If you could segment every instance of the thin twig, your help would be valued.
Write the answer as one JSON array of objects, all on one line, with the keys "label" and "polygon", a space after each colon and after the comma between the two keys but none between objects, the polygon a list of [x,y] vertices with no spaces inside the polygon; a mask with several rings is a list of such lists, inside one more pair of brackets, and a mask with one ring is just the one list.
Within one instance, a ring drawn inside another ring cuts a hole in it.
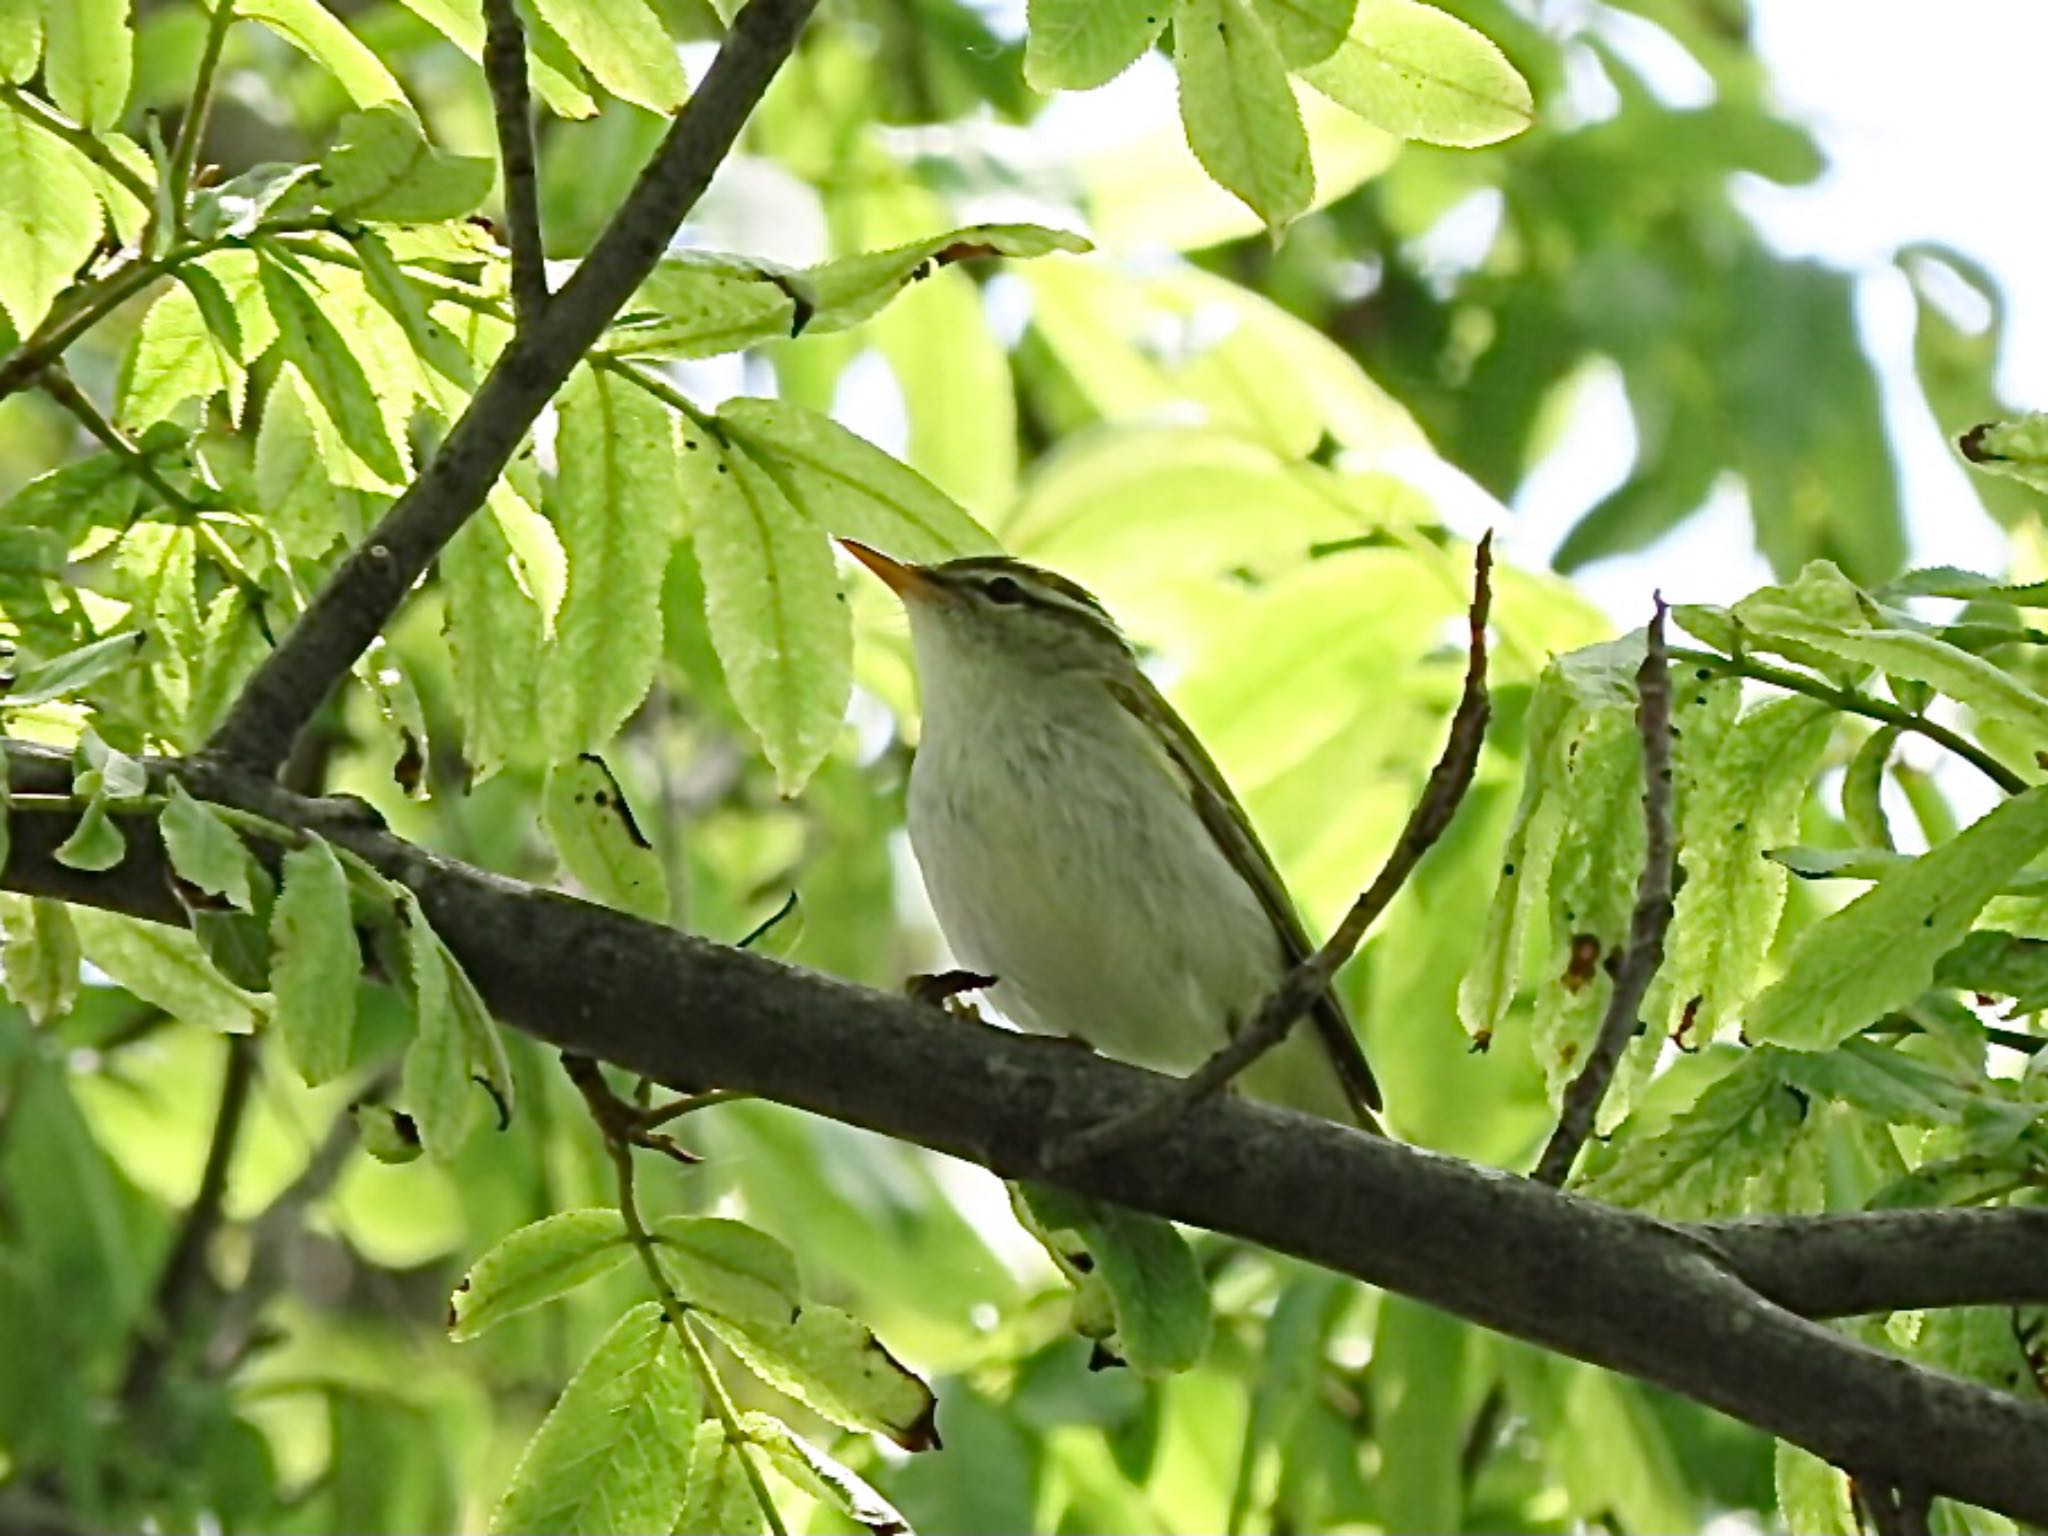
[{"label": "thin twig", "polygon": [[656,1253],[657,1242],[646,1227],[637,1204],[631,1145],[615,1133],[610,1106],[615,1103],[590,1057],[574,1058],[579,1068],[565,1052],[563,1063],[585,1098],[615,1169],[619,1208],[629,1238],[663,1310],[663,1319],[673,1330],[685,1357],[689,1360],[727,1437],[733,1446],[773,1536],[787,1536],[787,1529],[752,1454],[747,1438],[714,1365],[690,1323],[686,1305],[679,1299]]},{"label": "thin twig", "polygon": [[229,1037],[219,1102],[200,1183],[163,1264],[148,1315],[136,1334],[120,1390],[120,1400],[131,1413],[153,1397],[164,1367],[177,1342],[179,1327],[205,1272],[205,1252],[221,1222],[231,1167],[246,1114],[257,1063],[256,1037],[244,1034]]},{"label": "thin twig", "polygon": [[[227,34],[234,22],[235,0],[216,0],[208,27],[191,94],[171,155],[165,198],[173,223],[172,236],[181,238],[186,232],[186,199],[210,115],[215,81]],[[152,246],[150,236],[158,234],[153,215],[150,230],[143,243],[146,250]]]},{"label": "thin twig", "polygon": [[586,259],[532,325],[517,330],[431,462],[316,596],[305,613],[249,679],[205,749],[212,758],[271,773],[287,757],[294,739],[385,626],[436,557],[479,505],[548,401],[660,259],[670,238],[734,145],[742,125],[791,51],[817,0],[750,0],[735,19],[711,68]]},{"label": "thin twig", "polygon": [[1133,1110],[1076,1133],[1049,1151],[1052,1166],[1069,1166],[1095,1158],[1165,1128],[1203,1100],[1221,1091],[1251,1064],[1279,1044],[1322,994],[1452,819],[1474,777],[1490,711],[1486,682],[1486,631],[1491,605],[1491,533],[1475,549],[1473,595],[1468,618],[1468,664],[1462,692],[1450,725],[1446,745],[1394,847],[1376,878],[1360,895],[1324,945],[1285,976],[1243,1030],[1171,1089]]},{"label": "thin twig", "polygon": [[548,301],[538,197],[537,168],[524,32],[513,0],[483,0],[487,24],[482,61],[493,102],[503,176],[503,190],[510,262],[510,287],[519,324],[531,325]]},{"label": "thin twig", "polygon": [[156,191],[148,181],[115,154],[101,138],[65,116],[38,96],[18,85],[0,85],[0,98],[21,115],[74,149],[145,205],[150,205]]},{"label": "thin twig", "polygon": [[1852,688],[1834,686],[1812,676],[1759,661],[1747,655],[1734,657],[1676,646],[1668,652],[1673,663],[1709,668],[1810,697],[1843,711],[1886,723],[1929,739],[1972,764],[2008,794],[2020,794],[2029,787],[2027,781],[1976,744],[1951,729],[1903,707]]},{"label": "thin twig", "polygon": [[128,471],[145,484],[167,506],[186,519],[196,520],[202,508],[169,482],[155,466],[149,455],[104,415],[60,365],[54,363],[45,368],[37,381],[44,392],[73,416],[97,440],[123,462]]},{"label": "thin twig", "polygon": [[[28,386],[76,340],[136,294],[183,265],[224,248],[244,244],[252,235],[225,233],[204,239],[186,242],[154,258],[131,257],[61,295],[35,332],[17,349],[0,360],[0,400]],[[332,221],[324,217],[283,219],[258,232],[272,236],[327,228]]]},{"label": "thin twig", "polygon": [[1663,946],[1673,910],[1674,863],[1669,664],[1665,641],[1665,604],[1659,595],[1648,631],[1644,659],[1637,673],[1637,721],[1643,747],[1645,850],[1627,948],[1616,973],[1606,1012],[1584,1066],[1565,1090],[1559,1121],[1532,1174],[1534,1180],[1557,1187],[1564,1183],[1580,1150],[1595,1125],[1596,1115],[1628,1044],[1635,1035],[1642,1001],[1663,957]]}]

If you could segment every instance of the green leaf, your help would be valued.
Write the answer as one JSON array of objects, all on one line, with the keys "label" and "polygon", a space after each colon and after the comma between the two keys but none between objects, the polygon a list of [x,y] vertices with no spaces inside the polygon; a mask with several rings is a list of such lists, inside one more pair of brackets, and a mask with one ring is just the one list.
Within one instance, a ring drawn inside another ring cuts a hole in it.
[{"label": "green leaf", "polygon": [[1403,137],[1454,147],[1479,147],[1519,134],[1535,122],[1534,104],[1527,84],[1486,36],[1439,8],[1412,0],[1358,0],[1348,36],[1334,54],[1303,71],[1303,78],[1321,93],[1380,128]]},{"label": "green leaf", "polygon": [[472,1080],[489,1093],[498,1117],[497,1131],[508,1129],[514,1112],[515,1084],[504,1039],[478,987],[450,950],[443,947],[442,956],[452,1006],[469,1054]]},{"label": "green leaf", "polygon": [[389,243],[378,232],[365,229],[351,241],[360,261],[366,293],[394,320],[421,365],[441,413],[452,418],[461,411],[476,383],[475,363],[453,334],[433,319],[424,294],[405,273]]},{"label": "green leaf", "polygon": [[1157,0],[1029,0],[1024,76],[1039,91],[1092,89],[1110,81],[1143,55],[1163,31],[1170,12]]},{"label": "green leaf", "polygon": [[428,1153],[437,1161],[450,1161],[465,1143],[472,1128],[477,1094],[471,1083],[471,1043],[451,997],[449,975],[442,948],[415,896],[403,893],[397,911],[401,925],[406,979],[415,1017],[415,1035],[403,1058],[402,1095]]},{"label": "green leaf", "polygon": [[560,403],[554,512],[568,564],[567,590],[556,623],[555,642],[543,655],[537,695],[543,733],[550,756],[559,762],[603,746],[638,705],[651,685],[661,648],[660,585],[676,527],[678,496],[675,421],[664,405],[607,372],[583,367],[573,378]]},{"label": "green leaf", "polygon": [[192,798],[176,778],[170,778],[160,824],[166,851],[177,876],[212,896],[225,898],[244,913],[256,910],[250,887],[255,859],[237,832],[211,808]]},{"label": "green leaf", "polygon": [[1770,700],[1746,711],[1697,765],[1698,783],[1684,806],[1680,828],[1680,864],[1683,874],[1666,949],[1664,976],[1673,1011],[1666,1027],[1698,1045],[1718,1038],[1749,1002],[1786,901],[1786,873],[1764,853],[1796,832],[1800,810],[1832,733],[1834,716],[1823,704],[1795,697]]},{"label": "green leaf", "polygon": [[228,1033],[251,1033],[266,1005],[264,999],[232,984],[218,973],[190,932],[82,907],[72,914],[84,957],[135,996],[191,1024]]},{"label": "green leaf", "polygon": [[676,1536],[766,1536],[771,1529],[742,1462],[746,1451],[728,1439],[720,1422],[708,1418],[696,1426],[685,1505],[675,1524]]},{"label": "green leaf", "polygon": [[728,449],[706,440],[683,456],[683,487],[691,536],[705,582],[707,612],[712,639],[740,714],[759,737],[785,796],[797,792],[826,755],[838,733],[851,688],[851,628],[826,532],[800,513],[770,470],[738,443]]},{"label": "green leaf", "polygon": [[0,930],[4,930],[4,946],[0,946],[0,971],[8,996],[21,1005],[35,1024],[45,1024],[67,1012],[77,994],[81,949],[68,907],[52,899],[7,896],[0,908]]},{"label": "green leaf", "polygon": [[1795,638],[1830,654],[1882,670],[1895,676],[1921,681],[1990,718],[2012,726],[2031,742],[2048,748],[2048,699],[2009,672],[1982,658],[1930,634],[1898,628],[1873,628],[1839,631],[1804,625],[1779,629],[1779,634]]},{"label": "green leaf", "polygon": [[285,359],[295,365],[344,443],[375,473],[395,482],[405,475],[405,466],[374,388],[354,345],[342,335],[324,305],[280,261],[266,260],[261,265],[262,293],[279,330],[279,346]]},{"label": "green leaf", "polygon": [[31,334],[92,252],[101,235],[101,212],[82,156],[11,109],[0,106],[0,184],[9,190],[0,206],[0,302],[19,337]]},{"label": "green leaf", "polygon": [[688,98],[688,86],[675,46],[659,16],[644,0],[534,0],[540,15],[600,84],[619,98],[657,113],[670,114]]},{"label": "green leaf", "polygon": [[575,1374],[523,1454],[507,1492],[491,1518],[490,1530],[512,1536],[544,1531],[569,1536],[609,1536],[672,1530],[683,1508],[701,1409],[697,1387],[658,1304],[637,1304],[618,1321]]},{"label": "green leaf", "polygon": [[796,1322],[800,1295],[795,1257],[784,1244],[758,1229],[728,1217],[680,1216],[661,1219],[654,1228],[660,1262],[683,1302],[727,1319],[742,1327],[775,1331]]},{"label": "green leaf", "polygon": [[1079,1290],[1099,1285],[1106,1291],[1114,1327],[1114,1350],[1131,1368],[1145,1374],[1166,1374],[1193,1369],[1207,1352],[1213,1322],[1208,1286],[1192,1251],[1173,1223],[1040,1184],[1013,1185],[1019,1215]]},{"label": "green leaf", "polygon": [[610,1272],[632,1257],[633,1250],[621,1212],[608,1207],[558,1212],[507,1234],[475,1261],[452,1296],[449,1332],[456,1341],[473,1339],[505,1319],[540,1306]]},{"label": "green leaf", "polygon": [[60,864],[72,869],[88,872],[104,872],[120,863],[126,852],[125,837],[110,817],[107,797],[96,793],[90,797],[71,834],[53,852],[52,857]]},{"label": "green leaf", "polygon": [[[451,658],[456,708],[462,722],[464,755],[480,780],[490,777],[537,739],[535,703],[543,635],[543,613],[520,576],[519,566],[498,517],[482,515],[469,518],[440,556],[438,568],[444,596],[444,617]],[[492,501],[516,494],[501,485]]]},{"label": "green leaf", "polygon": [[389,103],[407,106],[404,90],[368,46],[359,40],[337,17],[316,0],[235,0],[237,19],[258,20],[329,72],[358,107],[367,108]]},{"label": "green leaf", "polygon": [[1841,793],[1843,820],[1853,838],[1862,845],[1889,850],[1895,846],[1881,798],[1887,763],[1903,728],[1889,724],[1873,731],[1861,742],[1846,768]]},{"label": "green leaf", "polygon": [[474,210],[490,192],[495,178],[495,165],[488,159],[454,154],[431,146],[409,108],[389,103],[341,118],[335,141],[321,161],[325,205],[344,216],[372,223],[429,223],[458,218]]},{"label": "green leaf", "polygon": [[147,643],[148,635],[139,629],[113,634],[24,670],[4,698],[7,706],[25,707],[80,693],[92,683],[134,660]]},{"label": "green leaf", "polygon": [[212,239],[223,235],[246,236],[256,231],[269,213],[297,189],[319,174],[319,165],[302,162],[262,161],[215,187],[201,188],[195,195],[187,221],[191,233],[201,239]]},{"label": "green leaf", "polygon": [[1940,957],[1933,976],[1936,986],[2011,997],[2016,1012],[2027,1013],[2048,1009],[2048,941],[1997,930],[1981,930],[1970,933],[1959,946]]},{"label": "green leaf", "polygon": [[619,783],[601,756],[584,752],[571,761],[555,764],[549,771],[542,802],[542,821],[565,867],[586,891],[606,904],[654,922],[665,922],[669,915],[669,895],[663,861],[641,831]]},{"label": "green leaf", "polygon": [[794,1322],[778,1329],[751,1327],[707,1312],[704,1320],[726,1341],[743,1362],[766,1382],[843,1427],[882,1433],[908,1451],[936,1447],[935,1400],[926,1384],[898,1361],[861,1322],[838,1309],[814,1304],[805,1307]]},{"label": "green leaf", "polygon": [[1899,597],[1926,596],[2002,603],[2025,607],[2048,607],[2048,581],[2015,583],[1950,566],[1935,566],[1908,571],[1883,587],[1885,595]]},{"label": "green leaf", "polygon": [[271,979],[277,1023],[292,1061],[310,1087],[337,1078],[349,1065],[355,1024],[357,988],[362,969],[361,947],[354,925],[346,875],[330,844],[315,836],[305,845],[287,852],[282,867],[283,885],[270,918],[273,953]]},{"label": "green leaf", "polygon": [[1951,840],[1881,879],[1869,891],[1803,933],[1778,980],[1760,996],[1745,1021],[1748,1037],[1810,1050],[1830,1047],[1888,1010],[1909,1003],[1930,985],[1938,959],[1959,944],[1981,907],[2048,845],[2048,787],[2010,798]]},{"label": "green leaf", "polygon": [[283,367],[266,398],[255,444],[255,484],[258,501],[288,552],[303,559],[319,558],[338,540],[353,538],[363,529],[364,513],[361,493],[334,476],[320,437],[326,420],[311,401],[309,387],[297,367]]},{"label": "green leaf", "polygon": [[1775,1445],[1774,1474],[1779,1510],[1784,1529],[1806,1536],[1860,1536],[1862,1528],[1852,1501],[1848,1476],[1838,1468],[1792,1444],[1780,1441]]},{"label": "green leaf", "polygon": [[776,400],[744,399],[725,402],[718,415],[730,438],[767,469],[798,508],[826,532],[853,537],[912,561],[930,562],[999,550],[996,541],[967,511],[915,471],[820,412]]},{"label": "green leaf", "polygon": [[1851,1038],[1832,1051],[1782,1053],[1778,1062],[1781,1079],[1806,1093],[1847,1102],[1886,1124],[1953,1125],[1984,1107],[1987,1095],[1977,1083],[1964,1083],[1916,1057],[1873,1041]]},{"label": "green leaf", "polygon": [[0,79],[11,84],[24,84],[33,78],[40,64],[43,40],[43,0],[0,0]]},{"label": "green leaf", "polygon": [[1580,1192],[1611,1203],[1642,1208],[1673,1219],[1701,1219],[1745,1211],[1751,1182],[1772,1177],[1805,1111],[1802,1101],[1778,1077],[1776,1052],[1760,1050],[1741,1053],[1733,1068],[1705,1089],[1694,1103],[1656,1134],[1620,1134],[1612,1145],[1612,1156],[1580,1181]]},{"label": "green leaf", "polygon": [[44,81],[53,101],[64,113],[89,130],[103,131],[115,128],[126,106],[130,91],[134,40],[129,27],[129,0],[53,0],[44,11],[45,44]]},{"label": "green leaf", "polygon": [[1080,236],[1029,224],[981,224],[951,230],[888,249],[848,256],[800,270],[765,260],[712,252],[686,251],[668,253],[605,335],[603,351],[621,357],[695,358],[731,352],[751,344],[801,335],[843,331],[873,316],[905,288],[954,263],[1088,250],[1090,244]]},{"label": "green leaf", "polygon": [[2037,490],[2048,490],[2048,413],[2036,412],[2012,419],[1981,424],[1963,435],[1959,443],[1963,457],[1977,467],[2019,480]]},{"label": "green leaf", "polygon": [[985,223],[962,227],[884,250],[839,258],[804,270],[785,272],[786,284],[810,306],[796,328],[812,335],[846,330],[871,316],[904,288],[933,272],[961,262],[978,262],[999,257],[1034,258],[1061,252],[1079,255],[1093,248],[1088,240],[1070,232],[1025,223]]},{"label": "green leaf", "polygon": [[1279,48],[1263,22],[1242,0],[1176,0],[1174,15],[1175,54],[1179,74],[1181,115],[1189,146],[1211,177],[1246,203],[1277,234],[1309,207],[1315,187],[1309,145]]},{"label": "green leaf", "polygon": [[742,1415],[741,1425],[747,1444],[765,1453],[770,1463],[784,1478],[845,1519],[878,1536],[907,1536],[911,1529],[904,1516],[853,1471],[809,1444],[780,1420],[759,1411]]},{"label": "green leaf", "polygon": [[401,1166],[418,1160],[423,1152],[416,1123],[411,1117],[377,1104],[363,1103],[351,1106],[349,1111],[364,1149],[377,1162],[391,1166]]},{"label": "green leaf", "polygon": [[1353,19],[1356,0],[1254,0],[1255,8],[1266,23],[1289,67],[1298,69],[1328,59],[1346,41]]}]

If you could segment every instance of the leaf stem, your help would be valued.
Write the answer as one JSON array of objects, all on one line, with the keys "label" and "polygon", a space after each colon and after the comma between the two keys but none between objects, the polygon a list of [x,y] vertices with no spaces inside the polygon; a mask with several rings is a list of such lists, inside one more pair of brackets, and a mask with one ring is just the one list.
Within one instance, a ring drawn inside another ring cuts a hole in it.
[{"label": "leaf stem", "polygon": [[600,1117],[598,1125],[616,1172],[619,1208],[631,1242],[684,1353],[698,1375],[713,1410],[736,1453],[773,1536],[788,1536],[787,1528],[771,1496],[764,1477],[751,1453],[750,1444],[716,1369],[688,1319],[686,1305],[678,1298],[655,1252],[656,1241],[648,1231],[638,1209],[631,1147],[613,1136]]},{"label": "leaf stem", "polygon": [[42,370],[37,381],[47,395],[71,414],[90,434],[119,459],[131,474],[143,482],[164,504],[185,519],[197,523],[201,507],[167,480],[148,454],[96,407],[59,363],[51,363]]},{"label": "leaf stem", "polygon": [[22,115],[78,152],[147,206],[152,202],[156,192],[150,183],[116,155],[100,138],[62,114],[39,97],[17,85],[0,85],[0,97]]},{"label": "leaf stem", "polygon": [[1669,652],[1672,662],[1706,667],[1810,697],[1844,711],[1896,726],[1931,740],[1972,764],[2008,794],[2023,793],[2029,783],[1982,748],[1951,729],[1903,707],[1850,688],[1832,685],[1806,674],[1760,662],[1748,656],[1731,657],[1712,652],[1674,646]]},{"label": "leaf stem", "polygon": [[[174,223],[173,235],[180,238],[186,234],[187,195],[212,105],[213,90],[227,34],[235,19],[235,0],[216,0],[196,73],[193,90],[172,151],[165,199]],[[150,244],[149,236],[145,236],[145,250]]]}]

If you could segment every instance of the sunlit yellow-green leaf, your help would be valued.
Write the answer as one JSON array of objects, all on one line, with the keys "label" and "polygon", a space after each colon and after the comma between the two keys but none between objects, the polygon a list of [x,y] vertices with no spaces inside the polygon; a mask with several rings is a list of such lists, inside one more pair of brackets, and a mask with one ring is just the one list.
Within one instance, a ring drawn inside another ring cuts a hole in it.
[{"label": "sunlit yellow-green leaf", "polygon": [[739,711],[759,737],[785,795],[797,792],[815,769],[836,738],[851,686],[851,628],[826,531],[799,511],[767,466],[740,444],[724,450],[706,437],[684,455],[683,486],[688,527],[703,575],[711,636]]},{"label": "sunlit yellow-green leaf", "polygon": [[573,1536],[618,1536],[627,1532],[669,1532],[683,1508],[700,1412],[699,1391],[659,1305],[649,1302],[632,1307],[612,1328],[571,1379],[522,1456],[506,1494],[491,1518],[490,1530],[512,1536],[543,1531]]},{"label": "sunlit yellow-green leaf", "polygon": [[404,90],[373,51],[350,31],[340,18],[316,0],[235,0],[237,18],[259,21],[329,72],[358,107],[371,108],[388,102],[408,107]]},{"label": "sunlit yellow-green leaf", "polygon": [[642,831],[615,776],[602,758],[591,752],[551,766],[542,800],[542,820],[567,872],[593,897],[619,909],[658,923],[669,916],[669,894],[663,861]]},{"label": "sunlit yellow-green leaf", "polygon": [[556,451],[559,466],[553,500],[556,526],[567,556],[567,585],[552,644],[543,654],[538,693],[542,732],[550,756],[559,762],[602,747],[646,695],[661,648],[660,582],[679,517],[676,426],[667,408],[636,387],[602,370],[583,369],[573,378],[562,399]]},{"label": "sunlit yellow-green leaf", "polygon": [[613,1208],[593,1208],[558,1212],[512,1231],[475,1260],[454,1293],[450,1308],[450,1335],[458,1340],[473,1339],[499,1322],[554,1299],[630,1260],[633,1252],[622,1215]]},{"label": "sunlit yellow-green leaf", "polygon": [[1349,34],[1332,55],[1304,70],[1304,78],[1317,89],[1380,128],[1404,137],[1457,147],[1483,146],[1520,133],[1534,123],[1534,105],[1526,82],[1488,38],[1456,17],[1418,0],[1358,0]]},{"label": "sunlit yellow-green leaf", "polygon": [[1286,62],[1265,23],[1241,0],[1177,0],[1173,14],[1182,119],[1190,147],[1212,177],[1248,204],[1273,231],[1282,230],[1309,207],[1315,186],[1309,144],[1288,80]]},{"label": "sunlit yellow-green leaf", "polygon": [[687,98],[688,88],[674,44],[659,16],[644,0],[535,0],[538,12],[600,84],[620,98],[659,114],[672,111]]},{"label": "sunlit yellow-green leaf", "polygon": [[0,204],[0,304],[19,335],[29,335],[90,254],[102,229],[101,213],[81,156],[72,148],[34,126],[21,114],[0,104],[0,185],[10,189]]},{"label": "sunlit yellow-green leaf", "polygon": [[133,69],[134,39],[129,26],[130,0],[51,0],[44,10],[44,79],[52,98],[64,113],[89,129],[104,130],[116,127],[128,100]]},{"label": "sunlit yellow-green leaf", "polygon": [[1163,30],[1170,12],[1156,0],[1030,0],[1027,18],[1026,78],[1039,90],[1086,90],[1104,84],[1127,68],[1149,48]]},{"label": "sunlit yellow-green leaf", "polygon": [[1983,905],[2048,845],[2048,788],[2034,788],[2005,802],[1948,841],[1879,880],[1868,892],[1807,930],[1789,955],[1784,972],[1747,1013],[1743,1027],[1750,1038],[1814,1050],[1833,1045],[1890,1009],[1912,1001],[1931,983],[1937,961],[1960,942]]},{"label": "sunlit yellow-green leaf", "polygon": [[316,836],[284,857],[282,887],[271,915],[272,979],[277,1022],[293,1061],[309,1086],[337,1077],[349,1064],[355,1025],[357,986],[363,963],[344,871],[331,846]]}]

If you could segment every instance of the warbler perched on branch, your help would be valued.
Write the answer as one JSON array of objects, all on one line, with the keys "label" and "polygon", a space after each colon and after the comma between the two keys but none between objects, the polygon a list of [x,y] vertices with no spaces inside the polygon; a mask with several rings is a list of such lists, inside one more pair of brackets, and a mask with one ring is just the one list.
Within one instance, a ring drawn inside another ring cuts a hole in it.
[{"label": "warbler perched on branch", "polygon": [[[908,833],[938,922],[960,965],[995,976],[991,998],[1010,1020],[1032,1032],[1073,1037],[1109,1055],[1174,1075],[1194,1070],[1242,1027],[1312,946],[1281,879],[1213,760],[1146,676],[1112,618],[1088,592],[1057,574],[1005,557],[974,557],[933,565],[906,564],[847,539],[844,546],[898,595],[908,612],[922,691],[923,729],[909,784]],[[1237,1082],[1254,1098],[1371,1128],[1380,1095],[1340,1002],[1326,989],[1291,1036],[1245,1069]]]}]

